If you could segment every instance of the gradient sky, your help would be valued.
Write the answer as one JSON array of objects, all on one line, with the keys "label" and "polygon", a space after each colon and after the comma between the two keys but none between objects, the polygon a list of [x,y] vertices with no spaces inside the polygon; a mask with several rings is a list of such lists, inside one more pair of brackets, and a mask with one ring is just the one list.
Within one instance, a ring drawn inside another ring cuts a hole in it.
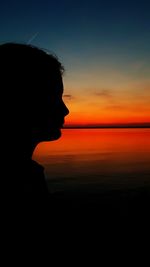
[{"label": "gradient sky", "polygon": [[89,124],[116,123],[150,122],[150,14],[150,0],[135,1],[131,0],[119,1],[81,0],[72,1],[66,0],[56,1],[39,1],[27,0],[25,1],[1,0],[0,5],[0,43],[11,41],[17,42],[30,43],[49,50],[55,53],[64,65],[66,70],[64,77],[64,99],[70,110],[70,114],[66,119],[66,124],[81,125]]}]

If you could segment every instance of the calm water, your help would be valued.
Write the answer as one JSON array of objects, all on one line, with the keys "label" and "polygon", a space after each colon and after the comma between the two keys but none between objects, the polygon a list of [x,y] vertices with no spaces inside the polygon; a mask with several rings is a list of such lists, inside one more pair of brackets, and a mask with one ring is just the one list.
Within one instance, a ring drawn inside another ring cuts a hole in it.
[{"label": "calm water", "polygon": [[111,189],[146,187],[150,187],[150,129],[70,129],[64,129],[62,133],[62,138],[56,141],[41,143],[35,150],[33,158],[45,167],[45,173],[49,186],[51,192],[70,190],[83,190],[92,191],[99,190],[103,188],[113,188]]}]

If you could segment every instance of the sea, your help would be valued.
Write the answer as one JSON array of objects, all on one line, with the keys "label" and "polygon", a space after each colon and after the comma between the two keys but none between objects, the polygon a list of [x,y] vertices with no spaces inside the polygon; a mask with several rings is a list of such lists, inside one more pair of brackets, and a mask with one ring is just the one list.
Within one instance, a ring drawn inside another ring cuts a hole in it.
[{"label": "sea", "polygon": [[55,141],[45,142],[40,143],[36,148],[32,158],[44,167],[45,175],[48,185],[50,193],[65,192],[79,192],[98,193],[107,190],[136,190],[144,188],[150,188],[150,128],[124,128],[102,129],[99,128],[95,129],[63,129],[61,138]]}]

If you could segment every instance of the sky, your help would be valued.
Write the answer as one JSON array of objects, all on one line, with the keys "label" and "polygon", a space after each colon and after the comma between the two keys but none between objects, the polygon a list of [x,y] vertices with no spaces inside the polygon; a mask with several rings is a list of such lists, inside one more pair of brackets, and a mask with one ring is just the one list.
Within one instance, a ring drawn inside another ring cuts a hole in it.
[{"label": "sky", "polygon": [[150,15],[150,0],[145,0],[137,1],[132,0],[112,1],[80,0],[72,1],[66,0],[56,1],[41,1],[25,0],[27,1],[0,0],[0,43],[9,42],[18,42],[30,44],[43,48],[57,55],[64,66],[66,71],[63,78],[64,82],[64,100],[70,111],[69,115],[66,119],[66,125],[79,126],[92,125],[130,123],[150,123]]}]

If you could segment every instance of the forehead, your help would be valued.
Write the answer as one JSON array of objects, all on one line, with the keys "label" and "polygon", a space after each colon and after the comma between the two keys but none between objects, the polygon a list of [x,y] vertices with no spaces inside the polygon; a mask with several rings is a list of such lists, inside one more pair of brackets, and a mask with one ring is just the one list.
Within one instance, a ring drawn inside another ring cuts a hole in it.
[{"label": "forehead", "polygon": [[56,76],[56,74],[49,76],[47,76],[46,81],[46,86],[49,94],[57,94],[55,95],[63,94],[64,87],[63,86],[63,80],[61,75],[60,73],[58,74]]}]

